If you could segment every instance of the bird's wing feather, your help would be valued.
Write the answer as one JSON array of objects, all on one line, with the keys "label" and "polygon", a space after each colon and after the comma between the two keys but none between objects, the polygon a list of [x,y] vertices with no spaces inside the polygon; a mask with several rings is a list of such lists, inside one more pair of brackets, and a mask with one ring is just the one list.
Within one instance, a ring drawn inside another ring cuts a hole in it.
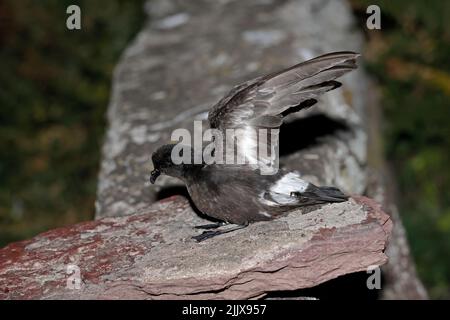
[{"label": "bird's wing feather", "polygon": [[[278,140],[278,130],[283,121],[283,117],[290,112],[309,107],[317,102],[316,97],[341,85],[335,79],[356,68],[356,58],[360,55],[352,52],[337,52],[320,56],[293,66],[281,71],[249,81],[234,88],[211,109],[208,116],[210,127],[221,130],[242,128],[241,132],[236,132],[236,139],[241,138],[245,143],[238,144],[237,149],[246,149],[241,151],[245,154],[253,154],[252,150],[257,150],[258,140],[253,136],[248,136],[249,130],[268,129],[274,129],[267,140],[268,157],[258,157],[258,162],[271,162],[270,152],[279,146],[273,144]],[[259,147],[263,146],[260,141]]]}]

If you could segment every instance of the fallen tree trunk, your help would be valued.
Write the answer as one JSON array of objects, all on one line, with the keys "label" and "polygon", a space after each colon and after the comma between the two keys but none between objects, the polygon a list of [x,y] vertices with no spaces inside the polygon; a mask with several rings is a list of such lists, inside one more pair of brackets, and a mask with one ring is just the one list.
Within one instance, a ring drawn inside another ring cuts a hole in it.
[{"label": "fallen tree trunk", "polygon": [[[373,200],[362,197],[355,197],[344,203],[326,205],[306,214],[297,211],[273,221],[256,223],[244,229],[198,243],[190,238],[200,232],[193,226],[206,223],[192,209],[188,201],[182,197],[175,197],[155,204],[142,213],[124,217],[105,218],[47,232],[27,241],[12,244],[0,250],[0,299],[222,299],[237,299],[260,298],[273,291],[294,290],[311,287],[345,274],[366,270],[371,266],[380,266],[388,260],[384,252],[392,226],[390,219]],[[77,275],[80,281],[78,290],[74,285]]]}]

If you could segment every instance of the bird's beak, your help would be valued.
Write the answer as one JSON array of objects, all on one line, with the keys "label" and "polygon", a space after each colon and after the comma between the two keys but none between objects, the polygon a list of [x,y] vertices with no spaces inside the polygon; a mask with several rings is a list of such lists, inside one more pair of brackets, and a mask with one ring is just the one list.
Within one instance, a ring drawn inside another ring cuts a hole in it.
[{"label": "bird's beak", "polygon": [[159,176],[161,173],[158,169],[155,169],[151,172],[150,181],[153,185],[154,184],[156,180]]}]

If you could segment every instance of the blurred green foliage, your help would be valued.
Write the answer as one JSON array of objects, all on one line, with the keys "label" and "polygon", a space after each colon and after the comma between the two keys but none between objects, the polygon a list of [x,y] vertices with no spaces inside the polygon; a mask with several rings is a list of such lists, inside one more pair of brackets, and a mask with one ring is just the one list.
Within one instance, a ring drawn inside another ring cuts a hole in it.
[{"label": "blurred green foliage", "polygon": [[[112,72],[122,51],[139,29],[144,20],[142,7],[144,1],[131,1],[111,0],[107,1],[21,0],[1,0],[0,5],[0,151],[0,247],[11,241],[29,237],[47,229],[93,218],[97,177],[102,139],[105,128],[105,111],[108,104]],[[82,30],[69,31],[66,27],[66,7],[74,3],[81,7]]]},{"label": "blurred green foliage", "polygon": [[382,17],[381,24],[382,29],[378,31],[367,31],[368,41],[367,49],[364,55],[370,72],[378,78],[383,95],[382,102],[386,124],[384,139],[387,157],[394,168],[400,191],[399,196],[400,208],[419,273],[433,298],[450,298],[450,127],[450,1],[424,1],[420,0],[394,1],[352,0],[351,2],[360,17],[368,18],[364,11],[370,3],[380,5]]}]

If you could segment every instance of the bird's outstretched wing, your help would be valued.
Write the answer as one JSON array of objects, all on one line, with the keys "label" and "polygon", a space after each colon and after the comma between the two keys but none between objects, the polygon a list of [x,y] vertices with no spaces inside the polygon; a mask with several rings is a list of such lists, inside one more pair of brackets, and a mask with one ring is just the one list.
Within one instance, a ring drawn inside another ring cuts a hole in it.
[{"label": "bird's outstretched wing", "polygon": [[[338,87],[342,84],[334,80],[357,67],[355,62],[359,54],[351,52],[336,52],[323,55],[298,64],[284,70],[246,82],[234,88],[210,110],[208,117],[211,128],[219,129],[226,137],[225,130],[234,129],[237,146],[236,150],[242,154],[253,164],[252,168],[259,168],[273,164],[274,159],[273,155],[277,153],[279,128],[283,121],[283,117],[290,113],[309,107],[317,102],[317,97],[326,92]],[[258,152],[258,148],[266,148],[265,152]],[[267,132],[266,138],[260,139]]]}]

